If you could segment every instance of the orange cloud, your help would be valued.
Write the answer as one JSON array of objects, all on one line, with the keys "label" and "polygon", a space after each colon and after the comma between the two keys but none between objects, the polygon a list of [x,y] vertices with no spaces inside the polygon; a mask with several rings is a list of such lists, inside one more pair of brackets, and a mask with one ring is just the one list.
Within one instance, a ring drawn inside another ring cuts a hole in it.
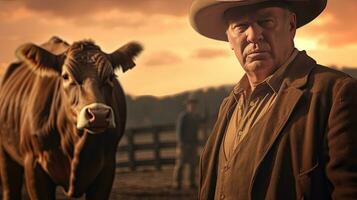
[{"label": "orange cloud", "polygon": [[[91,38],[106,52],[110,53],[126,42],[134,40],[143,43],[145,50],[136,61],[137,67],[124,74],[120,74],[120,79],[125,91],[135,95],[165,95],[202,87],[236,83],[244,73],[227,43],[215,41],[204,37],[195,32],[188,23],[188,11],[191,0],[147,0],[89,1],[85,0],[67,1],[60,1],[48,0],[44,5],[42,0],[10,1],[0,1],[0,63],[0,70],[16,59],[14,53],[17,47],[23,43],[30,42],[40,44],[48,40],[53,35],[59,36],[70,43],[74,41]],[[326,65],[335,64],[339,66],[357,66],[355,55],[357,48],[355,18],[355,11],[357,0],[328,0],[328,7],[317,20],[299,30],[297,37],[298,49],[307,49],[309,54],[322,64]],[[217,66],[221,66],[220,73],[217,73]]]},{"label": "orange cloud", "polygon": [[203,49],[198,49],[192,56],[192,57],[200,59],[213,59],[219,57],[225,57],[230,55],[230,53],[225,50],[220,49],[216,49],[202,48]]},{"label": "orange cloud", "polygon": [[119,1],[89,1],[85,0],[67,1],[60,1],[50,0],[45,3],[41,0],[28,0],[23,2],[24,6],[29,9],[50,14],[67,18],[72,17],[87,15],[97,12],[104,11],[109,11],[115,9],[119,10],[123,12],[137,12],[144,13],[149,15],[156,14],[162,14],[182,16],[187,14],[190,4],[192,0],[181,0],[173,2],[166,0],[147,0],[143,1],[141,0]]},{"label": "orange cloud", "polygon": [[89,25],[93,26],[97,26],[101,28],[109,29],[118,28],[133,28],[144,25],[143,24],[143,20],[150,20],[151,18],[149,19],[143,15],[141,14],[135,14],[121,13],[117,11],[113,11],[109,12],[98,12],[86,17],[82,17],[73,19],[73,23],[76,25],[84,27]]},{"label": "orange cloud", "polygon": [[357,16],[356,12],[357,4],[357,0],[329,0],[326,8],[322,15],[318,17],[315,21],[305,27],[302,28],[302,37],[310,38],[311,36],[319,38],[320,42],[327,45],[331,47],[336,47],[348,45],[357,45],[357,28],[356,24]]},{"label": "orange cloud", "polygon": [[149,55],[148,59],[145,61],[144,62],[145,65],[150,66],[167,66],[175,64],[182,62],[182,58],[176,54],[172,52],[168,51],[159,51],[161,52],[156,52]]}]

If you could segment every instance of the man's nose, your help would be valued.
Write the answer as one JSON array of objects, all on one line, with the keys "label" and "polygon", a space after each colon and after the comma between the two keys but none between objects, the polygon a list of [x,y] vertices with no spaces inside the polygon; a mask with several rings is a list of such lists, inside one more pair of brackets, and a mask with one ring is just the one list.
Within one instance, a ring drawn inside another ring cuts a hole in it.
[{"label": "man's nose", "polygon": [[257,43],[263,39],[262,31],[263,31],[261,27],[257,24],[253,24],[251,25],[250,25],[246,31],[247,41],[250,43]]}]

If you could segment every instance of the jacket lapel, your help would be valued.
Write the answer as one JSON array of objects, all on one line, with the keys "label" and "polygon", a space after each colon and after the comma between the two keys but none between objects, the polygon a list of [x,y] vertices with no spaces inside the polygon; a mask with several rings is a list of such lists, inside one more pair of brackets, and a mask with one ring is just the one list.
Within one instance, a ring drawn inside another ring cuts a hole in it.
[{"label": "jacket lapel", "polygon": [[255,175],[258,168],[280,134],[282,129],[288,120],[297,103],[301,97],[303,92],[300,90],[295,88],[291,88],[281,92],[280,97],[278,96],[274,106],[271,111],[262,122],[258,124],[254,128],[253,132],[257,131],[261,132],[262,135],[258,141],[254,167],[253,174],[252,182],[254,182]]},{"label": "jacket lapel", "polygon": [[305,54],[305,52],[300,52],[297,56],[295,60],[291,63],[288,69],[285,73],[276,100],[270,112],[258,123],[252,128],[250,132],[259,132],[260,135],[257,143],[256,156],[255,154],[253,173],[250,186],[250,195],[253,191],[254,182],[258,172],[262,166],[261,165],[269,151],[282,133],[282,129],[286,124],[293,111],[303,94],[304,90],[302,89],[307,83],[308,77],[316,62]]},{"label": "jacket lapel", "polygon": [[219,114],[218,113],[218,118],[210,136],[207,141],[205,148],[201,156],[200,165],[200,180],[199,199],[210,199],[214,198],[217,173],[218,157],[219,152],[221,143],[226,129],[228,120],[229,120],[236,103],[232,93],[227,99],[225,103],[223,103],[222,108]]}]

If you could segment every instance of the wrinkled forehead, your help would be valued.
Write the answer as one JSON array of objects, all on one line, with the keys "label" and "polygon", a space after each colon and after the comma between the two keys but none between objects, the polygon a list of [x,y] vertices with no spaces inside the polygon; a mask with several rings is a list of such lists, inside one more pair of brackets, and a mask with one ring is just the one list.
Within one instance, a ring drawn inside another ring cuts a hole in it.
[{"label": "wrinkled forehead", "polygon": [[98,48],[86,48],[88,49],[76,48],[72,49],[70,48],[67,55],[64,66],[65,68],[64,70],[75,75],[77,77],[84,76],[88,74],[95,74],[103,78],[110,76],[113,72],[113,68],[107,57],[105,53],[104,53]]},{"label": "wrinkled forehead", "polygon": [[281,2],[270,2],[268,3],[262,3],[258,4],[250,5],[235,7],[231,8],[224,12],[224,17],[225,21],[229,24],[229,22],[238,20],[243,19],[257,18],[262,17],[266,17],[278,15],[287,11],[290,10],[288,4]]},{"label": "wrinkled forehead", "polygon": [[67,57],[66,61],[70,62],[74,62],[80,64],[81,66],[85,65],[86,66],[96,66],[97,62],[100,60],[106,61],[107,60],[105,56],[101,51],[95,50],[73,50],[75,51],[70,51],[67,53]]}]

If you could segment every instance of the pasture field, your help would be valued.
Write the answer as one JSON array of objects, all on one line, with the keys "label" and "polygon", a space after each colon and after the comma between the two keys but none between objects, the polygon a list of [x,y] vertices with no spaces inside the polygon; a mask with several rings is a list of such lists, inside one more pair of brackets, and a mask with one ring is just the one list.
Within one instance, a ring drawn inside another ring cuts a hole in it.
[{"label": "pasture field", "polygon": [[[161,170],[157,170],[153,168],[142,169],[135,171],[125,170],[121,169],[117,169],[116,175],[111,195],[109,200],[192,200],[197,199],[197,190],[193,190],[188,188],[188,183],[184,182],[184,186],[182,190],[175,190],[171,188],[172,175],[173,171],[173,166],[164,166]],[[64,196],[61,188],[57,188],[57,200],[84,200],[84,197],[81,198],[71,199]],[[185,170],[185,177],[188,181],[187,174],[187,170]],[[28,200],[25,194],[23,197],[24,200]]]},{"label": "pasture field", "polygon": [[171,185],[173,169],[173,166],[168,166],[159,171],[153,170],[155,169],[132,172],[118,172],[115,182],[112,195],[112,199],[122,199],[135,200],[140,199],[157,200],[179,200],[184,199],[190,200],[197,199],[197,190],[192,190],[188,188],[188,183],[185,183],[185,187],[180,191],[175,190],[170,187]]},{"label": "pasture field", "polygon": [[[113,187],[110,199],[113,200],[192,200],[197,199],[197,190],[193,190],[188,188],[188,183],[185,184],[182,190],[178,191],[171,188],[172,175],[173,171],[173,166],[168,166],[159,171],[158,171],[153,168],[151,169],[143,169],[135,171],[131,171],[117,170],[116,177]],[[59,188],[58,190],[57,199],[60,200],[69,200],[63,196]],[[86,198],[79,198],[79,200],[83,200]]]}]

